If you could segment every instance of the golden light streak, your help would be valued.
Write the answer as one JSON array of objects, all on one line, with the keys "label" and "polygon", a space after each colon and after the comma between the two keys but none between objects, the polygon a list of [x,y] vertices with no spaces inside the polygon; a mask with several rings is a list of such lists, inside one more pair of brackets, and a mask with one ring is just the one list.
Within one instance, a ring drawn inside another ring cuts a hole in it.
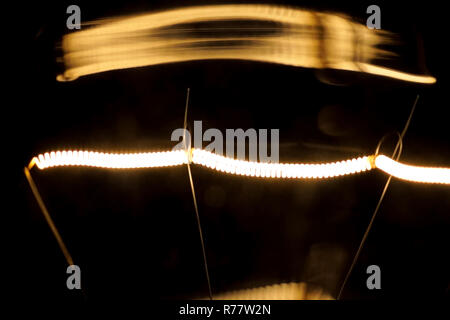
[{"label": "golden light streak", "polygon": [[[393,43],[390,33],[380,30],[370,30],[364,25],[354,22],[348,16],[270,5],[252,4],[250,5],[213,5],[181,8],[161,12],[109,19],[91,23],[92,27],[64,36],[62,43],[63,58],[66,69],[57,79],[61,81],[73,80],[81,76],[114,70],[194,60],[223,59],[247,60],[274,63],[307,68],[326,68],[367,73],[406,81],[422,83],[434,83],[436,79],[430,76],[414,75],[370,64],[375,59],[386,59],[395,55],[391,52],[381,49],[380,45]],[[232,23],[225,28],[215,24],[221,22]],[[253,22],[251,27],[243,26],[242,21]]]},{"label": "golden light streak", "polygon": [[416,75],[404,72],[398,71],[392,69],[368,64],[360,63],[359,67],[366,72],[371,74],[393,78],[400,80],[411,82],[427,84],[432,84],[436,82],[436,78],[429,76]]},{"label": "golden light streak", "polygon": [[[331,296],[319,288],[317,289],[313,288],[305,283],[289,282],[291,283],[285,283],[272,285],[261,287],[227,292],[214,295],[214,300],[334,300]],[[207,300],[206,298],[199,300]]]},{"label": "golden light streak", "polygon": [[450,168],[429,167],[406,165],[395,161],[383,155],[378,155],[375,160],[375,166],[381,170],[397,178],[405,180],[414,182],[427,183],[450,184]]},{"label": "golden light streak", "polygon": [[414,182],[450,184],[450,168],[425,167],[408,165],[395,161],[383,155],[373,156],[366,156],[353,159],[329,163],[300,164],[296,163],[266,163],[232,159],[205,150],[193,148],[189,150],[183,150],[160,152],[134,153],[108,153],[89,151],[55,151],[34,156],[28,166],[29,170],[35,165],[41,170],[53,167],[68,166],[80,166],[116,169],[146,168],[176,166],[191,163],[203,166],[221,172],[229,174],[266,178],[315,179],[331,178],[343,175],[355,174],[377,168],[397,178]]}]

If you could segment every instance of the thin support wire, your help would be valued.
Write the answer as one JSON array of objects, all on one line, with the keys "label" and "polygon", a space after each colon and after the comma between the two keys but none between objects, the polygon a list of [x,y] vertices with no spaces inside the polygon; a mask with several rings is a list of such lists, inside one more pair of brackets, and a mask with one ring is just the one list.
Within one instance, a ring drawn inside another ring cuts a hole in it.
[{"label": "thin support wire", "polygon": [[69,266],[70,265],[74,265],[73,260],[61,236],[50,215],[34,182],[31,175],[29,169],[25,166],[24,171],[25,175],[28,182],[35,198],[47,222],[47,223],[51,230],[60,248]]},{"label": "thin support wire", "polygon": [[190,164],[191,160],[191,151],[190,140],[189,143],[189,148],[186,147],[186,142],[187,119],[189,100],[190,88],[188,88],[185,108],[184,121],[184,135],[183,139],[186,152],[188,152],[189,157],[189,161],[187,161],[187,166],[189,178],[190,185],[192,194],[198,229],[201,243],[203,259],[208,288],[209,299],[212,300],[213,298],[210,279],[208,266],[204,239],[200,220],[198,207],[194,185],[192,175]]},{"label": "thin support wire", "polygon": [[[373,214],[366,230],[360,243],[357,251],[354,257],[349,269],[341,286],[338,294],[337,299],[340,300],[344,289],[349,278],[356,264],[369,233],[372,227],[373,223],[381,205],[391,181],[392,177],[393,176],[389,175],[380,197],[376,206]],[[392,158],[396,157],[397,162],[399,159],[401,154],[403,143],[403,139],[406,133],[409,126],[419,98],[418,94],[414,103],[402,132],[399,135],[399,139],[397,143],[393,153]],[[383,137],[377,147],[376,153],[377,155],[381,144],[385,137]]]}]

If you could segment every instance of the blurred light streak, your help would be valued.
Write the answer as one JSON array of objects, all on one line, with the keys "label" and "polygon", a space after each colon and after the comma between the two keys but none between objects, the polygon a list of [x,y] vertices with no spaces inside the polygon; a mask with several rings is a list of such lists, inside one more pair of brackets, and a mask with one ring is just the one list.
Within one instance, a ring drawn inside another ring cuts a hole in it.
[{"label": "blurred light streak", "polygon": [[368,64],[359,64],[362,70],[370,74],[376,75],[393,78],[410,82],[420,83],[427,84],[432,84],[436,82],[435,78],[431,76],[426,76],[416,75],[387,68]]},{"label": "blurred light streak", "polygon": [[289,282],[291,283],[286,283],[278,284],[255,288],[232,291],[214,295],[214,300],[334,300],[331,296],[319,288],[315,289],[305,283]]},{"label": "blurred light streak", "polygon": [[[407,73],[371,64],[374,60],[388,59],[396,55],[380,46],[394,43],[391,33],[381,30],[371,30],[343,15],[290,8],[280,6],[257,4],[243,4],[239,5],[211,5],[180,8],[160,12],[108,19],[91,22],[87,29],[65,35],[62,41],[63,56],[65,71],[56,78],[60,81],[71,81],[83,76],[113,70],[195,60],[222,59],[247,60],[281,64],[299,67],[323,69],[324,68],[360,72],[412,82],[430,84],[436,81],[435,77]],[[221,22],[232,23],[227,27],[213,26]],[[242,21],[253,22],[252,27],[246,27]]]}]

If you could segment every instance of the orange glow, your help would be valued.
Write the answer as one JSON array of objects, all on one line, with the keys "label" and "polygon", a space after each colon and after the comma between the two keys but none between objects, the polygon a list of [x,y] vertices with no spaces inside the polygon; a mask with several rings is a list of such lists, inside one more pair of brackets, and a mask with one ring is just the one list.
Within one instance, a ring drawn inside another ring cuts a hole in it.
[{"label": "orange glow", "polygon": [[121,154],[95,152],[91,151],[57,151],[38,155],[31,160],[29,166],[30,170],[35,165],[40,169],[65,166],[81,166],[114,169],[148,168],[157,167],[173,166],[191,163],[201,165],[222,172],[232,174],[268,178],[328,178],[355,173],[371,169],[371,163],[367,157],[331,163],[312,164],[266,163],[238,160],[214,154],[208,151],[197,149],[192,149],[188,151],[180,150],[176,151]]},{"label": "orange glow", "polygon": [[[347,16],[271,5],[253,4],[241,5],[213,5],[181,8],[160,12],[90,22],[91,27],[64,36],[62,43],[65,72],[56,78],[60,81],[68,81],[83,76],[107,71],[194,60],[221,59],[233,59],[259,61],[308,68],[327,68],[366,73],[408,81],[428,84],[436,82],[435,78],[430,76],[414,75],[370,64],[375,59],[386,59],[395,55],[391,52],[380,49],[380,45],[394,43],[389,33],[381,30],[374,31],[361,24],[354,22]],[[213,25],[220,22],[231,23],[231,27],[225,28]],[[242,21],[253,22],[251,28],[242,25]],[[202,28],[198,23],[206,23]]]},{"label": "orange glow", "polygon": [[174,166],[190,163],[197,164],[221,172],[231,174],[265,178],[317,179],[337,177],[342,175],[355,174],[377,168],[397,178],[415,182],[450,184],[450,168],[437,168],[406,165],[391,159],[383,155],[361,157],[354,159],[328,163],[303,164],[297,163],[267,163],[238,160],[221,156],[205,150],[193,149],[161,152],[133,153],[106,153],[90,151],[59,151],[42,154],[32,158],[28,166],[29,170],[36,165],[40,169],[64,166],[81,166],[114,169],[148,168]]},{"label": "orange glow", "polygon": [[255,288],[233,291],[214,295],[214,300],[334,300],[331,296],[320,289],[313,289],[305,283],[289,282],[291,283],[285,283]]}]

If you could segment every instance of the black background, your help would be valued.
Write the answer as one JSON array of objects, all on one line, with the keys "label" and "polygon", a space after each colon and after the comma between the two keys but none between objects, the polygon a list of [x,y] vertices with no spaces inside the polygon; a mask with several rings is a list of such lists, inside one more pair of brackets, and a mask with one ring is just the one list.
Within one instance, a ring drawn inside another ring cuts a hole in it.
[{"label": "black background", "polygon": [[[380,138],[388,132],[402,129],[417,94],[420,99],[410,127],[405,137],[402,158],[405,162],[449,167],[447,75],[444,71],[447,58],[444,9],[429,2],[423,4],[378,2],[382,13],[382,28],[399,34],[405,43],[399,49],[398,67],[420,73],[428,72],[438,79],[435,85],[425,86],[363,75],[336,73],[245,61],[202,61],[162,65],[103,73],[81,78],[73,82],[59,83],[55,79],[60,67],[56,62],[59,55],[58,43],[66,32],[67,5],[77,4],[81,7],[82,21],[187,5],[185,1],[138,1],[119,3],[108,1],[61,2],[57,4],[32,3],[22,9],[23,19],[16,20],[20,80],[13,80],[15,98],[7,116],[12,133],[7,137],[14,154],[9,173],[14,177],[11,213],[20,221],[8,246],[16,255],[6,262],[17,272],[11,274],[19,299],[55,301],[96,301],[114,299],[179,299],[208,296],[195,215],[186,168],[116,171],[76,168],[61,168],[32,173],[49,210],[76,263],[81,267],[83,293],[66,290],[66,262],[42,215],[23,175],[23,167],[35,154],[64,148],[97,149],[108,151],[149,151],[171,149],[170,133],[182,126],[186,89],[191,88],[189,120],[203,120],[203,128],[280,128],[280,161],[334,161],[373,153]],[[194,165],[193,173],[204,235],[213,291],[218,292],[292,281],[303,281],[323,288],[335,297],[375,207],[387,177],[378,171],[330,180],[309,181],[263,180],[220,174]],[[450,188],[445,186],[413,184],[394,179],[342,298],[353,299],[442,298],[449,295],[448,233],[450,202]],[[345,13],[364,23],[369,2],[285,1],[276,3]],[[366,267],[372,264],[380,265],[382,273],[382,290],[366,289]],[[392,153],[393,139],[382,147],[386,154]],[[212,3],[208,1],[190,1],[188,5]]]}]

